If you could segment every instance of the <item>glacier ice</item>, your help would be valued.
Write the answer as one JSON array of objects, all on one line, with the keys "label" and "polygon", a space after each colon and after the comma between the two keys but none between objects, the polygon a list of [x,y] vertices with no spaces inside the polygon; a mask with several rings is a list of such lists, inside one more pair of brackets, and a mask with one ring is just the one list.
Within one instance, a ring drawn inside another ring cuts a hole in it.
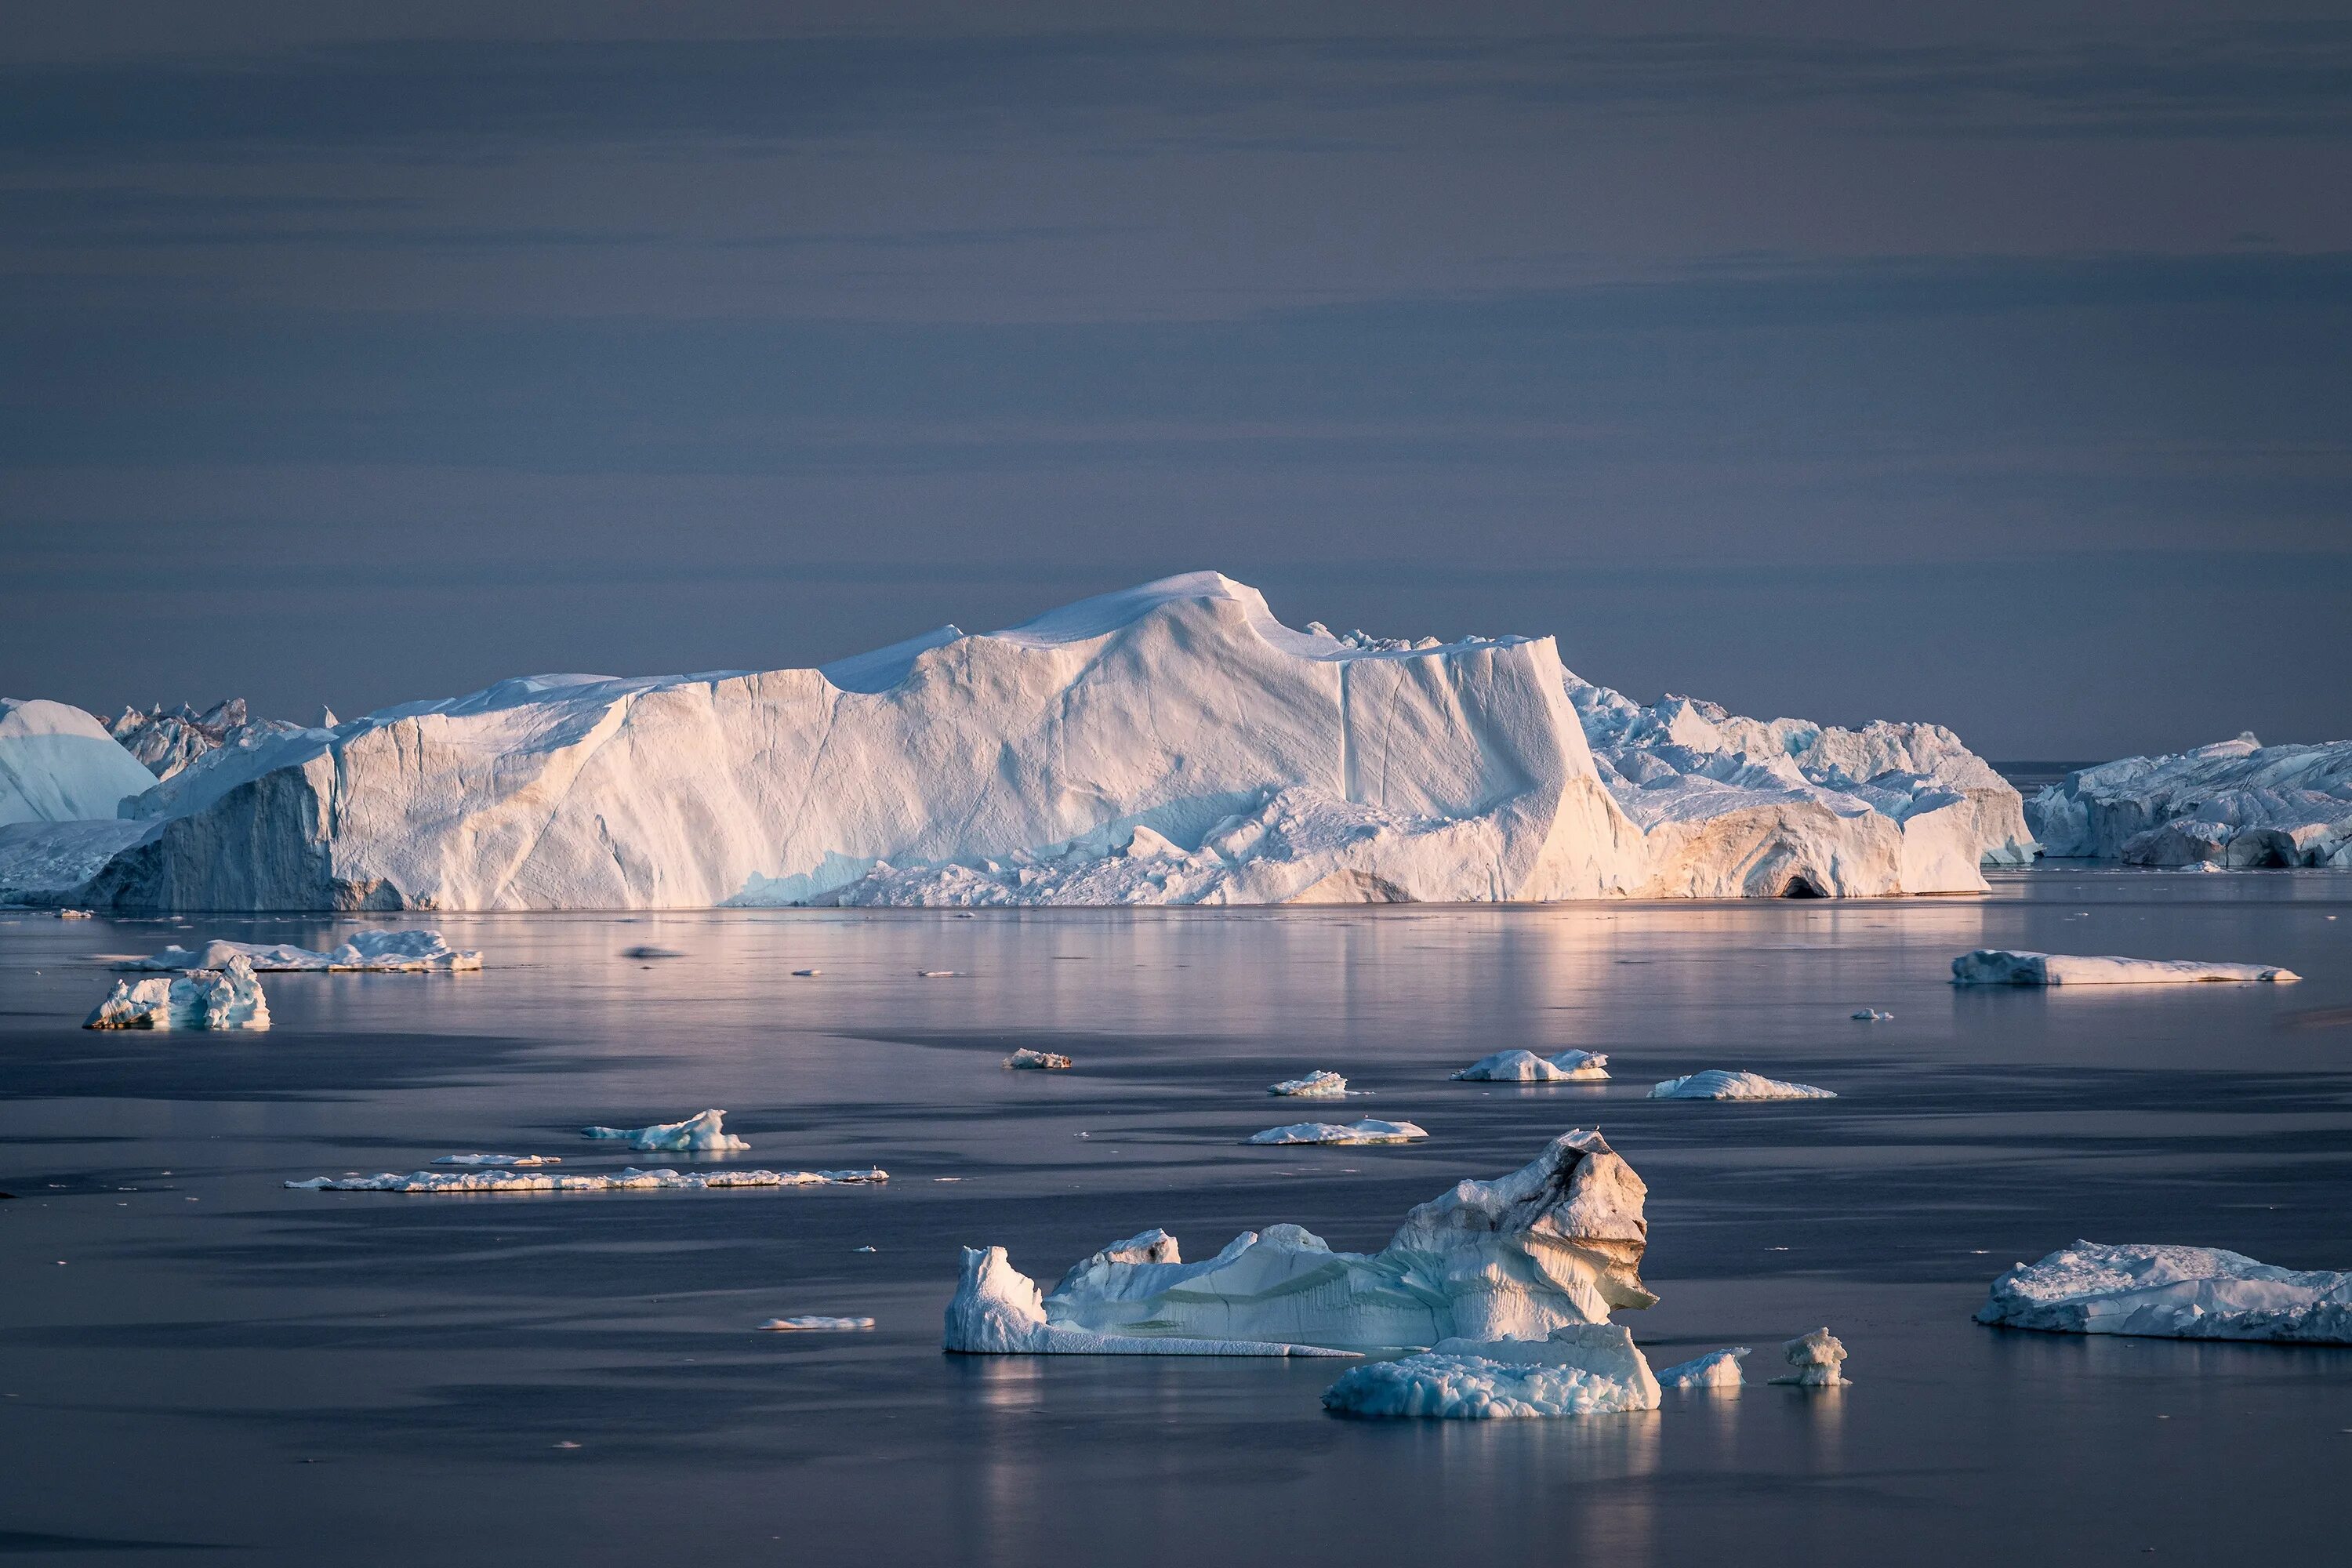
[{"label": "glacier ice", "polygon": [[1072,1059],[1065,1054],[1040,1051],[1027,1047],[1020,1047],[1003,1060],[1006,1068],[1042,1070],[1068,1070],[1072,1066]]},{"label": "glacier ice", "polygon": [[2030,1265],[2021,1262],[1995,1280],[1977,1321],[2021,1329],[2095,1334],[2352,1344],[2352,1272],[2297,1271],[2269,1266],[2231,1251],[2185,1246],[2104,1245],[2080,1240]]},{"label": "glacier ice", "polygon": [[1720,1349],[1658,1371],[1655,1374],[1660,1386],[1670,1388],[1727,1388],[1743,1386],[1742,1360],[1753,1352],[1747,1346]]},{"label": "glacier ice", "polygon": [[177,976],[119,981],[83,1024],[89,1029],[162,1029],[267,1030],[272,1026],[268,1003],[251,965],[241,954],[231,954],[220,969],[198,970]]},{"label": "glacier ice", "polygon": [[2152,866],[2233,868],[2316,867],[2352,868],[2352,742],[2265,747],[2250,732],[2236,739],[2175,754],[2122,759],[2070,773],[2063,782],[2044,787],[2024,805],[2026,816],[2050,856],[2113,859]]},{"label": "glacier ice", "polygon": [[616,1173],[560,1173],[496,1167],[444,1171],[421,1170],[404,1174],[388,1173],[371,1177],[319,1177],[284,1184],[294,1190],[438,1194],[482,1193],[667,1191],[881,1184],[888,1180],[887,1173],[878,1168],[789,1172],[765,1170],[683,1171],[668,1167],[626,1168]]},{"label": "glacier ice", "polygon": [[1244,1142],[1253,1144],[1277,1145],[1313,1144],[1352,1145],[1394,1144],[1423,1140],[1429,1135],[1415,1123],[1364,1118],[1351,1123],[1301,1122],[1271,1129],[1254,1134]]},{"label": "glacier ice", "polygon": [[1773,1079],[1752,1072],[1709,1069],[1654,1084],[1647,1098],[1724,1100],[1836,1099],[1835,1092],[1803,1084]]},{"label": "glacier ice", "polygon": [[1267,1092],[1274,1096],[1314,1098],[1344,1098],[1348,1093],[1348,1080],[1343,1075],[1326,1069],[1318,1069],[1297,1079],[1283,1080],[1268,1087]]},{"label": "glacier ice", "polygon": [[1001,1247],[965,1250],[963,1279],[948,1310],[946,1348],[952,1351],[1099,1353],[1113,1340],[1121,1353],[1154,1353],[1171,1338],[1195,1348],[1172,1353],[1297,1353],[1300,1345],[1341,1350],[1435,1345],[1444,1341],[1542,1340],[1565,1325],[1605,1323],[1612,1308],[1645,1308],[1657,1300],[1638,1278],[1646,1238],[1643,1183],[1596,1131],[1563,1133],[1521,1170],[1490,1181],[1465,1181],[1413,1210],[1379,1254],[1339,1252],[1295,1224],[1243,1233],[1209,1260],[1181,1263],[1174,1238],[1155,1230],[1117,1244],[1075,1265],[1049,1294],[1013,1268]]},{"label": "glacier ice", "polygon": [[2057,955],[2026,951],[1979,949],[1952,960],[1953,984],[1962,985],[2139,984],[2178,983],[2292,983],[2301,978],[2294,972],[2271,965],[2142,959],[2115,956]]},{"label": "glacier ice", "polygon": [[876,1320],[870,1316],[843,1316],[801,1315],[771,1319],[759,1325],[761,1330],[774,1331],[856,1331],[874,1329]]},{"label": "glacier ice", "polygon": [[1571,1048],[1546,1058],[1521,1047],[1493,1054],[1450,1076],[1456,1080],[1517,1082],[1595,1081],[1608,1079],[1607,1055]]},{"label": "glacier ice", "polygon": [[[116,742],[159,781],[173,778],[214,752],[271,734],[301,731],[306,727],[284,721],[252,721],[244,699],[227,699],[200,714],[184,702],[167,712],[158,703],[143,713],[129,706],[106,727]],[[332,728],[332,714],[322,710],[327,728]]]},{"label": "glacier ice", "polygon": [[0,698],[0,824],[59,823],[116,818],[121,802],[144,791],[154,782],[92,715],[69,705],[47,700]]},{"label": "glacier ice", "polygon": [[724,1110],[710,1109],[677,1122],[632,1129],[592,1126],[582,1129],[582,1135],[588,1139],[626,1141],[634,1150],[647,1151],[707,1152],[743,1151],[751,1147],[746,1141],[723,1131]]},{"label": "glacier ice", "polygon": [[1793,1371],[1772,1380],[1774,1384],[1815,1387],[1843,1386],[1849,1382],[1841,1370],[1848,1355],[1842,1342],[1822,1327],[1787,1342],[1782,1346],[1783,1356]]},{"label": "glacier ice", "polygon": [[241,943],[215,939],[196,951],[174,945],[152,957],[125,961],[115,965],[121,969],[173,971],[219,968],[233,955],[242,955],[257,972],[372,971],[376,972],[458,972],[480,970],[482,963],[478,951],[451,949],[436,930],[362,931],[330,951],[320,952],[286,944]]},{"label": "glacier ice", "polygon": [[1622,1324],[1566,1324],[1543,1340],[1484,1342],[1448,1338],[1423,1353],[1349,1368],[1321,1397],[1328,1410],[1368,1416],[1480,1419],[1567,1416],[1653,1409],[1660,1405],[1660,1383]]}]

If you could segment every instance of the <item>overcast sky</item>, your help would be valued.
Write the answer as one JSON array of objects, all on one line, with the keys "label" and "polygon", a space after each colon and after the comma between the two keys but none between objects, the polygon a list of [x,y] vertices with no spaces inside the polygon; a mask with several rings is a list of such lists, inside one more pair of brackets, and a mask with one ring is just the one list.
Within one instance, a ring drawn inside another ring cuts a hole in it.
[{"label": "overcast sky", "polygon": [[1674,689],[1763,716],[1935,718],[1993,757],[2094,758],[2257,732],[2267,742],[2352,736],[2352,26],[2328,10],[2140,4],[1922,7],[1827,4],[1590,6],[1129,6],[163,4],[19,7],[0,41],[0,688],[100,709],[244,694],[268,713],[352,712],[538,670],[637,672],[812,664],[950,621],[977,631],[1144,577],[1209,566],[1264,587],[1283,616],[1393,634],[1555,633],[1572,668],[1645,700]]}]

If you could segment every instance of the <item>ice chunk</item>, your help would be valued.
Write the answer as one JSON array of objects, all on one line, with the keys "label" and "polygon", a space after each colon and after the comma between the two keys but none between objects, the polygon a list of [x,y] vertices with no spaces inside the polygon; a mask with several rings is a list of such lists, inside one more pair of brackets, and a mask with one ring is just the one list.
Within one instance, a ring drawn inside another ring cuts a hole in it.
[{"label": "ice chunk", "polygon": [[1626,1329],[1613,1324],[1566,1324],[1544,1340],[1485,1342],[1449,1339],[1419,1354],[1352,1367],[1322,1395],[1328,1410],[1368,1416],[1480,1419],[1580,1415],[1653,1409],[1660,1404],[1659,1384]]},{"label": "ice chunk", "polygon": [[1352,1123],[1303,1122],[1270,1129],[1253,1135],[1245,1142],[1265,1145],[1316,1144],[1355,1145],[1394,1144],[1422,1140],[1429,1136],[1423,1129],[1408,1121],[1391,1121],[1365,1118]]},{"label": "ice chunk", "polygon": [[775,1331],[851,1331],[871,1330],[876,1324],[872,1316],[837,1316],[803,1315],[771,1319],[759,1325],[761,1330]]},{"label": "ice chunk", "polygon": [[677,958],[685,955],[677,950],[654,945],[637,945],[623,950],[622,957],[636,960],[650,960]]},{"label": "ice chunk", "polygon": [[582,1129],[583,1138],[627,1141],[633,1148],[643,1151],[687,1152],[724,1152],[747,1150],[750,1146],[746,1141],[723,1131],[724,1110],[710,1109],[678,1122],[633,1129],[592,1126]]},{"label": "ice chunk", "polygon": [[2036,952],[1979,949],[1952,960],[1953,984],[1963,985],[2127,984],[2212,982],[2295,982],[2301,976],[2276,965],[2049,954]]},{"label": "ice chunk", "polygon": [[483,966],[478,951],[451,949],[436,930],[362,931],[330,951],[320,952],[286,944],[243,943],[215,939],[194,950],[172,944],[154,956],[118,963],[119,970],[171,971],[221,968],[232,955],[242,955],[257,972],[447,972],[478,971]]},{"label": "ice chunk", "polygon": [[2052,856],[2095,858],[2204,870],[2268,867],[2352,867],[2352,742],[2264,747],[2248,732],[2233,740],[2172,755],[2128,758],[2074,772],[2025,803],[2025,814]]},{"label": "ice chunk", "polygon": [[1066,1055],[1040,1051],[1022,1047],[1004,1059],[1003,1065],[1008,1068],[1047,1070],[1066,1070],[1072,1067],[1071,1058]]},{"label": "ice chunk", "polygon": [[496,1167],[517,1168],[539,1167],[561,1163],[560,1157],[500,1153],[470,1152],[446,1155],[436,1158],[433,1163],[436,1164],[473,1168]]},{"label": "ice chunk", "polygon": [[2021,1263],[1993,1282],[1987,1304],[1975,1314],[1979,1322],[2048,1331],[2183,1338],[2352,1343],[2352,1272],[2297,1271],[2269,1266],[2234,1252],[2193,1247],[2142,1244],[2104,1245],[2080,1240],[2030,1265]]},{"label": "ice chunk", "polygon": [[1726,1388],[1741,1386],[1743,1383],[1742,1359],[1752,1352],[1748,1346],[1717,1350],[1659,1371],[1655,1376],[1663,1388]]},{"label": "ice chunk", "polygon": [[963,1248],[962,1276],[946,1313],[943,1349],[955,1353],[1007,1354],[1045,1353],[1234,1356],[1325,1356],[1351,1354],[1347,1351],[1267,1341],[1217,1340],[1171,1335],[1140,1336],[1106,1332],[1049,1321],[1036,1284],[1012,1268],[1003,1247]]},{"label": "ice chunk", "polygon": [[1297,1225],[1244,1233],[1211,1259],[1181,1263],[1174,1238],[1155,1231],[1116,1244],[1075,1266],[1048,1296],[1011,1267],[1001,1248],[966,1251],[963,1284],[948,1313],[948,1349],[999,1351],[1098,1350],[1103,1336],[1284,1348],[1312,1344],[1342,1349],[1435,1344],[1444,1340],[1541,1340],[1565,1325],[1605,1322],[1612,1308],[1643,1308],[1656,1301],[1637,1274],[1646,1238],[1643,1184],[1596,1131],[1564,1133],[1525,1168],[1491,1181],[1466,1181],[1412,1211],[1387,1247],[1377,1254],[1338,1252]]},{"label": "ice chunk", "polygon": [[483,1193],[652,1191],[796,1187],[832,1184],[869,1184],[887,1182],[887,1173],[878,1168],[789,1172],[764,1170],[682,1171],[670,1167],[626,1168],[616,1173],[559,1173],[497,1168],[386,1173],[370,1177],[320,1177],[285,1184],[294,1190],[402,1193],[432,1194]]},{"label": "ice chunk", "polygon": [[1521,1082],[1595,1081],[1608,1079],[1607,1055],[1578,1049],[1568,1049],[1547,1058],[1525,1049],[1508,1049],[1485,1058],[1451,1076],[1454,1080]]},{"label": "ice chunk", "polygon": [[1301,1078],[1281,1081],[1269,1087],[1267,1092],[1276,1096],[1314,1098],[1344,1098],[1348,1092],[1348,1081],[1346,1078],[1331,1070],[1316,1070]]},{"label": "ice chunk", "polygon": [[231,954],[221,969],[194,971],[176,977],[119,981],[82,1026],[91,1029],[142,1028],[159,1029],[268,1030],[272,1025],[267,1000],[249,963],[240,954]]},{"label": "ice chunk", "polygon": [[1774,1384],[1814,1387],[1843,1386],[1850,1381],[1843,1375],[1842,1365],[1848,1356],[1842,1343],[1824,1326],[1784,1343],[1781,1351],[1794,1372],[1772,1380]]},{"label": "ice chunk", "polygon": [[1856,1021],[1891,1021],[1894,1016],[1892,1013],[1872,1008],[1866,1008],[1853,1013],[1851,1016]]},{"label": "ice chunk", "polygon": [[1803,1084],[1773,1079],[1752,1072],[1709,1069],[1657,1083],[1650,1091],[1649,1098],[1723,1100],[1836,1099],[1835,1092]]}]

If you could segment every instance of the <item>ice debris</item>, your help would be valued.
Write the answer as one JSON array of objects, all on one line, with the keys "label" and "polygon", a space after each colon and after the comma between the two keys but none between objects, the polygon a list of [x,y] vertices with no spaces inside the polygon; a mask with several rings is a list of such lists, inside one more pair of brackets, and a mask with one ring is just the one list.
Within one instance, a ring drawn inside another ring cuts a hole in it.
[{"label": "ice debris", "polygon": [[1743,1384],[1742,1359],[1752,1352],[1749,1347],[1740,1346],[1714,1351],[1659,1371],[1655,1377],[1662,1387],[1685,1389],[1740,1387]]},{"label": "ice debris", "polygon": [[1270,1086],[1266,1091],[1273,1096],[1312,1098],[1344,1098],[1348,1092],[1348,1079],[1339,1073],[1328,1070],[1315,1070],[1303,1077],[1282,1081]]},{"label": "ice debris", "polygon": [[266,1030],[272,1026],[268,1005],[250,963],[241,955],[232,953],[224,966],[215,970],[200,970],[176,976],[119,981],[83,1024],[89,1029],[164,1029]]},{"label": "ice debris", "polygon": [[633,1129],[591,1126],[581,1129],[583,1138],[627,1141],[633,1148],[642,1151],[713,1152],[747,1150],[750,1146],[746,1141],[723,1131],[724,1110],[711,1109],[677,1122]]},{"label": "ice debris", "polygon": [[1022,1047],[1004,1058],[1003,1065],[1006,1068],[1048,1070],[1068,1070],[1072,1066],[1072,1059],[1065,1054],[1040,1051]]},{"label": "ice debris", "polygon": [[1893,1013],[1872,1008],[1866,1008],[1853,1012],[1851,1016],[1854,1021],[1891,1021],[1894,1016]]},{"label": "ice debris", "polygon": [[1321,1396],[1329,1410],[1365,1416],[1456,1419],[1528,1418],[1618,1413],[1658,1407],[1660,1384],[1623,1326],[1601,1323],[1564,1325],[1541,1341],[1446,1339],[1423,1353],[1352,1367]]},{"label": "ice debris", "polygon": [[1771,1380],[1774,1384],[1814,1387],[1843,1386],[1850,1382],[1841,1372],[1848,1354],[1842,1343],[1823,1327],[1785,1342],[1781,1348],[1785,1358],[1793,1370],[1790,1373]]},{"label": "ice debris", "polygon": [[1952,960],[1953,984],[1965,985],[2127,984],[2212,982],[2235,983],[2264,982],[2289,983],[2300,980],[2296,973],[2273,965],[2141,959],[2126,957],[2059,955],[2026,951],[1979,949]]},{"label": "ice debris", "polygon": [[759,1325],[761,1330],[774,1331],[851,1331],[874,1329],[876,1321],[872,1316],[842,1316],[802,1315],[770,1319]]},{"label": "ice debris", "polygon": [[1752,1072],[1710,1069],[1659,1082],[1649,1092],[1649,1098],[1720,1100],[1801,1100],[1837,1098],[1834,1092],[1808,1085],[1774,1079]]},{"label": "ice debris", "polygon": [[1995,1280],[1978,1322],[2047,1331],[2180,1338],[2352,1344],[2352,1272],[2297,1271],[2269,1266],[2234,1252],[2194,1247],[2143,1244],[2106,1245],[2080,1240],[2030,1265],[2021,1263]]},{"label": "ice debris", "polygon": [[878,1168],[786,1172],[764,1170],[681,1171],[671,1167],[628,1168],[615,1173],[557,1173],[498,1168],[385,1173],[371,1177],[315,1178],[285,1184],[294,1190],[424,1194],[558,1192],[665,1191],[881,1184],[888,1180],[887,1173]]},{"label": "ice debris", "polygon": [[1598,1081],[1609,1079],[1606,1054],[1570,1048],[1547,1058],[1519,1047],[1493,1054],[1450,1076],[1455,1080],[1517,1082]]},{"label": "ice debris", "polygon": [[1415,1123],[1365,1118],[1351,1123],[1302,1122],[1267,1130],[1249,1137],[1246,1143],[1263,1145],[1323,1144],[1333,1145],[1379,1145],[1402,1143],[1426,1139],[1428,1133]]},{"label": "ice debris", "polygon": [[482,961],[478,951],[451,949],[437,930],[361,931],[331,950],[320,952],[287,944],[244,943],[214,939],[196,951],[173,944],[153,956],[118,963],[118,969],[139,971],[177,971],[222,968],[231,956],[242,955],[257,972],[452,972],[481,970]]},{"label": "ice debris", "polygon": [[487,1152],[466,1152],[441,1156],[433,1161],[434,1164],[475,1168],[500,1167],[507,1168],[532,1168],[561,1163],[561,1157]]},{"label": "ice debris", "polygon": [[2025,816],[2051,856],[2116,859],[2137,864],[2209,869],[2274,867],[2352,868],[2352,742],[2263,747],[2252,733],[2175,755],[2127,758],[2075,772],[2024,802]]},{"label": "ice debris", "polygon": [[655,960],[677,958],[686,956],[681,951],[656,945],[635,945],[624,950],[621,956],[634,960]]}]

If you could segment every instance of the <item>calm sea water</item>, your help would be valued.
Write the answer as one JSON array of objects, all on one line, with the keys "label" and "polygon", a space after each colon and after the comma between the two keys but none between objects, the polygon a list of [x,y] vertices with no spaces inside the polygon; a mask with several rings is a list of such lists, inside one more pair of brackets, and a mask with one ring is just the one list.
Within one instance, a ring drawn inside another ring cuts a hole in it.
[{"label": "calm sea water", "polygon": [[[2217,1244],[2286,1266],[2352,1268],[2352,877],[2292,873],[2200,876],[2047,869],[2005,877],[1987,900],[1265,911],[828,912],[443,918],[492,968],[465,977],[273,975],[270,1035],[91,1035],[76,1027],[111,978],[94,958],[211,935],[327,945],[335,925],[313,921],[65,921],[0,915],[0,1554],[11,1560],[391,1563],[695,1559],[802,1563],[1508,1562],[1933,1563],[2324,1560],[2345,1550],[2344,1485],[2352,1479],[2352,1352],[2005,1334],[1969,1321],[1997,1271],[2078,1237]],[[1524,1163],[1556,1132],[1597,1124],[1650,1184],[1652,1310],[1624,1315],[1658,1364],[1737,1342],[1760,1384],[1784,1339],[1825,1323],[1849,1345],[1851,1389],[1670,1395],[1654,1414],[1535,1422],[1375,1423],[1326,1415],[1329,1363],[946,1358],[938,1338],[961,1244],[997,1242],[1045,1282],[1106,1241],[1160,1225],[1204,1257],[1241,1229],[1295,1220],[1344,1247],[1378,1247],[1413,1202]],[[455,1150],[561,1153],[569,1171],[631,1163],[576,1139],[579,1125],[667,1120],[721,1106],[760,1165],[885,1165],[887,1188],[445,1198],[288,1192],[289,1177],[415,1169]],[[2287,963],[2304,984],[2074,993],[1953,991],[1948,958],[1983,944]],[[1375,1092],[1346,1111],[1421,1121],[1431,1141],[1400,1149],[1244,1149],[1247,1133],[1317,1111],[1263,1086],[1320,1067]],[[1448,1082],[1454,1068],[1509,1046],[1607,1050],[1612,1083],[1526,1089]],[[1707,1067],[1747,1068],[1835,1089],[1835,1101],[1748,1105],[1645,1101],[1652,1080]],[[866,1335],[762,1335],[754,1324],[789,1313],[873,1314]],[[1006,1073],[1000,1059],[1019,1044],[1070,1053],[1070,1074]]]}]

